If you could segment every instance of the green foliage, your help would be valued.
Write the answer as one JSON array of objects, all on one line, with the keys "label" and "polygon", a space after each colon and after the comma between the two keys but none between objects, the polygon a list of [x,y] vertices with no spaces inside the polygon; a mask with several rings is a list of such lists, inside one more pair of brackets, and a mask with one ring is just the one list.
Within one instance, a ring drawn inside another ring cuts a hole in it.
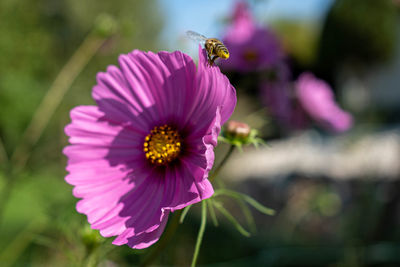
[{"label": "green foliage", "polygon": [[388,61],[394,53],[397,16],[395,7],[391,0],[337,0],[328,15],[323,30],[319,50],[318,63],[318,67],[325,70],[340,67],[344,64],[352,64],[361,67],[367,66]]},{"label": "green foliage", "polygon": [[271,26],[277,33],[282,40],[282,42],[285,48],[289,53],[292,56],[303,66],[308,66],[314,63],[316,59],[317,53],[318,41],[319,33],[319,29],[315,22],[303,20],[287,20],[280,19],[273,22]]},{"label": "green foliage", "polygon": [[[261,212],[268,215],[274,215],[274,210],[267,208],[252,198],[244,194],[226,189],[218,189],[211,198],[202,201],[201,204],[202,209],[201,216],[201,225],[198,234],[191,266],[195,266],[197,261],[201,244],[203,241],[203,237],[207,220],[207,212],[208,210],[213,223],[217,228],[219,224],[215,210],[218,210],[235,228],[240,234],[246,237],[250,237],[251,233],[243,227],[231,212],[223,206],[225,204],[216,198],[220,196],[226,196],[236,200],[239,204],[245,216],[250,228],[255,231],[255,223],[252,215],[245,203],[251,206]],[[179,222],[182,223],[193,205],[186,206],[179,218]]]},{"label": "green foliage", "polygon": [[[35,265],[58,266],[77,266],[85,262],[89,265],[96,265],[99,259],[106,256],[111,246],[95,231],[87,228],[86,218],[75,211],[76,200],[71,193],[71,187],[64,180],[65,159],[61,152],[66,143],[66,139],[63,129],[69,120],[69,111],[73,106],[92,103],[90,91],[95,82],[96,72],[103,70],[110,64],[117,64],[117,58],[120,53],[126,53],[134,49],[156,50],[159,46],[158,39],[162,17],[158,11],[156,1],[124,1],[112,2],[104,0],[96,1],[56,1],[46,0],[24,1],[0,1],[0,52],[0,139],[5,148],[0,159],[0,261],[2,266],[20,266]],[[54,114],[50,114],[50,121],[42,120],[47,127],[37,143],[27,151],[31,156],[26,169],[9,171],[10,166],[4,166],[9,156],[13,153],[39,104],[62,68],[89,34],[94,32],[90,39],[92,43],[101,43],[96,40],[111,36],[74,82],[70,90]]]},{"label": "green foliage", "polygon": [[[90,91],[95,82],[95,73],[106,68],[107,64],[116,64],[118,54],[128,52],[135,48],[149,50],[158,49],[158,34],[161,29],[162,17],[159,12],[155,1],[132,1],[124,0],[116,2],[103,0],[97,1],[78,1],[68,0],[58,1],[44,0],[32,1],[24,0],[22,1],[0,1],[0,36],[0,49],[1,53],[0,62],[0,134],[9,153],[17,144],[33,113],[58,72],[82,41],[89,31],[95,27],[100,35],[108,35],[113,32],[118,33],[101,48],[101,54],[96,57],[78,79],[74,85],[70,94],[66,98],[55,120],[67,121],[69,108],[78,104],[91,103],[90,96]],[[47,134],[53,136],[57,133],[58,127],[51,127]],[[55,147],[54,142],[48,146]],[[40,145],[47,146],[45,142]]]}]

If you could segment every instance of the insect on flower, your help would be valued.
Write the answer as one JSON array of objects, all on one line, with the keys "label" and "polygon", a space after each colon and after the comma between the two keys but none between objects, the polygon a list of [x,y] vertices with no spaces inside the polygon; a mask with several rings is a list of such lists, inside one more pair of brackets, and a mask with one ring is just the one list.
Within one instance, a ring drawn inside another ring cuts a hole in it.
[{"label": "insect on flower", "polygon": [[208,62],[209,66],[213,66],[215,60],[219,57],[223,59],[228,59],[229,57],[229,52],[225,45],[218,39],[214,38],[209,38],[205,37],[205,36],[193,31],[187,31],[186,33],[189,38],[193,40],[197,41],[203,45],[207,52]]}]

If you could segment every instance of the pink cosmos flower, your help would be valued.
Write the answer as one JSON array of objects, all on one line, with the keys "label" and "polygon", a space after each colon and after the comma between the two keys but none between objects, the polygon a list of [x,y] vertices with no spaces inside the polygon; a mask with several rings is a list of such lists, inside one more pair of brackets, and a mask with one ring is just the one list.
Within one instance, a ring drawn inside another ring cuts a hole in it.
[{"label": "pink cosmos flower", "polygon": [[296,95],[301,105],[310,117],[323,127],[334,132],[343,132],[351,128],[353,121],[352,117],[349,113],[342,110],[335,101],[333,92],[329,85],[326,82],[315,77],[312,73],[307,72],[300,75],[295,85]]},{"label": "pink cosmos flower", "polygon": [[210,197],[213,193],[213,187],[207,178],[214,161],[214,150],[221,125],[228,120],[236,104],[235,91],[227,78],[220,72],[219,68],[206,66],[206,52],[200,49],[198,68],[189,56],[178,51],[171,53],[167,52],[151,53],[136,50],[119,58],[119,67],[110,66],[105,73],[99,73],[92,94],[98,106],[78,106],[71,111],[72,122],[66,126],[65,132],[69,137],[70,145],[63,150],[68,159],[66,181],[74,186],[73,193],[75,197],[82,198],[77,205],[77,211],[86,215],[93,229],[98,229],[104,237],[117,236],[112,244],[119,245],[126,244],[133,248],[145,248],[156,242],[164,230],[169,213]]},{"label": "pink cosmos flower", "polygon": [[228,60],[220,61],[220,66],[226,70],[233,70],[241,72],[246,72],[255,71],[270,67],[281,61],[283,54],[280,44],[276,36],[268,29],[257,25],[254,21],[252,16],[245,2],[238,2],[235,7],[232,18],[233,18],[232,24],[228,29],[223,41],[229,51],[231,56]]}]

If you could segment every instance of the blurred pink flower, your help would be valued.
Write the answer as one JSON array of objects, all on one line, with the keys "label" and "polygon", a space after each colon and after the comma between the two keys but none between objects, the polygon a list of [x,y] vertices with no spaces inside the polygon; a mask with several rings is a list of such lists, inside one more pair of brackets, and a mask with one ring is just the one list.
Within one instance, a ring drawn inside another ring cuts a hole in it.
[{"label": "blurred pink flower", "polygon": [[120,67],[109,66],[106,72],[97,74],[97,82],[92,94],[98,106],[78,106],[71,111],[72,122],[66,126],[65,131],[69,138],[70,145],[63,150],[68,159],[66,181],[74,186],[73,193],[75,197],[81,198],[76,207],[78,212],[86,214],[93,229],[98,229],[104,237],[117,236],[112,244],[119,245],[126,244],[133,248],[146,248],[158,240],[164,229],[169,213],[210,197],[213,193],[213,188],[208,179],[208,174],[213,165],[214,159],[213,149],[216,145],[221,125],[228,120],[235,107],[236,101],[235,89],[217,67],[206,67],[206,51],[199,49],[199,64],[198,69],[190,57],[178,51],[171,53],[167,52],[151,53],[136,50],[119,58]]},{"label": "blurred pink flower", "polygon": [[284,121],[288,122],[290,119],[292,111],[291,109],[290,88],[289,78],[290,76],[290,72],[287,66],[281,63],[278,67],[269,71],[269,78],[263,80],[260,86],[260,90],[262,98],[263,104],[267,107],[270,114],[274,117],[280,121]]},{"label": "blurred pink flower", "polygon": [[228,29],[223,41],[230,53],[230,59],[219,62],[222,69],[243,72],[257,71],[273,66],[281,60],[283,56],[283,52],[280,43],[274,33],[267,29],[256,24],[245,2],[237,2],[232,17],[232,23]]},{"label": "blurred pink flower", "polygon": [[331,87],[324,81],[317,78],[311,73],[305,72],[300,75],[295,85],[296,95],[300,103],[303,108],[311,118],[327,130],[335,132],[343,132],[351,128],[353,121],[352,117],[349,113],[342,110],[335,101]]},{"label": "blurred pink flower", "polygon": [[260,89],[263,103],[267,108],[271,116],[277,120],[282,125],[290,130],[297,129],[301,129],[306,127],[309,121],[303,109],[294,99],[292,91],[292,85],[290,80],[291,74],[287,64],[283,62],[272,69],[269,70],[270,78],[261,82]]}]

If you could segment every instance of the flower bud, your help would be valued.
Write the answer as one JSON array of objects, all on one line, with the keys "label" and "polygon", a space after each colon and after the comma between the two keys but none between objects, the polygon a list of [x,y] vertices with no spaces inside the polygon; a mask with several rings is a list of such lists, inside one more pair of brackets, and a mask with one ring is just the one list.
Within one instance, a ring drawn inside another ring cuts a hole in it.
[{"label": "flower bud", "polygon": [[93,230],[89,225],[85,225],[81,231],[81,239],[87,250],[88,251],[92,251],[98,247],[103,242],[103,238],[100,235],[97,230]]},{"label": "flower bud", "polygon": [[100,36],[104,38],[106,38],[112,35],[116,32],[117,28],[117,23],[113,17],[108,14],[99,14],[95,21],[94,29],[96,33]]},{"label": "flower bud", "polygon": [[241,122],[232,120],[228,122],[226,126],[226,135],[231,138],[239,139],[244,140],[248,138],[250,134],[251,130],[250,126],[248,124]]}]

